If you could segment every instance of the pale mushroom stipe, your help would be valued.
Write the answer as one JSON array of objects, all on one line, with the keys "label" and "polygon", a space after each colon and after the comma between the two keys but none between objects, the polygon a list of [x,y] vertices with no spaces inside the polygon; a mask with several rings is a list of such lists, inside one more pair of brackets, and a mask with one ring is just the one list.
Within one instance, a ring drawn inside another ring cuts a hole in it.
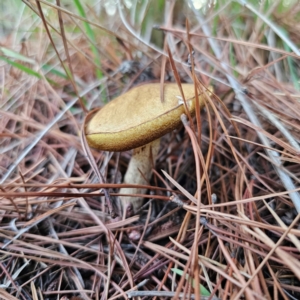
[{"label": "pale mushroom stipe", "polygon": [[[137,86],[124,94],[116,98],[96,112],[86,125],[85,132],[89,146],[104,151],[125,151],[133,149],[133,154],[127,169],[123,183],[128,184],[147,185],[151,177],[151,171],[154,165],[159,148],[159,139],[164,135],[179,127],[181,123],[180,116],[185,113],[185,106],[180,96],[180,91],[177,85],[172,83],[164,85],[164,102],[160,98],[160,83],[155,83]],[[139,210],[143,202],[143,198],[139,197],[125,196],[121,196],[121,206],[127,217]],[[188,110],[192,116],[195,112],[195,90],[193,84],[181,84]],[[147,190],[139,188],[120,188],[120,194],[144,194]],[[205,96],[202,94],[199,95],[199,108],[203,107]]]}]

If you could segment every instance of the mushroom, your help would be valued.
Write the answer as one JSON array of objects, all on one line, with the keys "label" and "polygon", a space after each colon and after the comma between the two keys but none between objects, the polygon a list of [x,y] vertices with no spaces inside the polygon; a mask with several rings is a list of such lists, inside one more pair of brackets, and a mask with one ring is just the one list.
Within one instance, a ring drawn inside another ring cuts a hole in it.
[{"label": "mushroom", "polygon": [[[160,99],[160,83],[152,83],[138,86],[130,90],[124,94],[116,98],[95,113],[95,115],[87,122],[85,130],[86,138],[89,145],[94,148],[105,151],[125,151],[133,149],[133,154],[128,166],[124,179],[124,183],[129,184],[143,185],[148,184],[151,176],[151,171],[156,159],[159,149],[159,139],[165,134],[177,128],[181,123],[180,116],[185,113],[185,106],[180,96],[180,91],[177,84],[164,84],[164,101]],[[121,196],[121,204],[123,211],[127,217],[136,212],[142,205],[143,198],[139,197],[125,196]],[[193,84],[181,84],[188,110],[193,115],[195,111],[195,90]],[[142,188],[120,188],[120,194],[143,194],[147,191]],[[205,99],[202,94],[199,98],[199,106],[202,107]]]}]

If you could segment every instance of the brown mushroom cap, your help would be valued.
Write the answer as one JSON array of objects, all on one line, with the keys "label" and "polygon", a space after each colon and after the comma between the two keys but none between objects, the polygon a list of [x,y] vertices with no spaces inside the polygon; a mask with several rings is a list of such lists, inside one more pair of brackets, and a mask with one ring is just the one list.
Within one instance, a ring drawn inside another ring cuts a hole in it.
[{"label": "brown mushroom cap", "polygon": [[[142,85],[134,88],[113,100],[98,111],[94,115],[87,124],[85,132],[88,143],[91,147],[106,151],[125,151],[142,146],[152,141],[177,128],[181,122],[180,117],[185,111],[183,102],[179,100],[181,95],[177,84],[164,84],[164,101],[162,102],[160,98],[160,83]],[[193,84],[182,84],[182,88],[191,114],[193,114],[195,109],[195,96]],[[203,106],[204,97],[199,96],[200,106]]]}]

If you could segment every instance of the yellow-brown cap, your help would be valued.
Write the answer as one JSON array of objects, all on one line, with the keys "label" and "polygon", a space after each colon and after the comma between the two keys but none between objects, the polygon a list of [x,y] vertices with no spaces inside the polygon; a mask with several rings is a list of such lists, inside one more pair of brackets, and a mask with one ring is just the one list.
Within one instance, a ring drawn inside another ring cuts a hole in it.
[{"label": "yellow-brown cap", "polygon": [[[142,146],[152,141],[177,128],[181,124],[180,115],[186,112],[180,96],[181,95],[177,84],[164,84],[164,101],[162,102],[160,98],[160,83],[153,84],[147,84],[136,87],[116,98],[95,113],[95,114],[86,125],[85,132],[87,140],[90,146],[97,149],[107,151],[125,151]],[[193,84],[182,84],[182,88],[185,96],[190,113],[193,114],[195,109],[195,96]],[[200,107],[202,107],[205,99],[204,95],[199,95]]]}]

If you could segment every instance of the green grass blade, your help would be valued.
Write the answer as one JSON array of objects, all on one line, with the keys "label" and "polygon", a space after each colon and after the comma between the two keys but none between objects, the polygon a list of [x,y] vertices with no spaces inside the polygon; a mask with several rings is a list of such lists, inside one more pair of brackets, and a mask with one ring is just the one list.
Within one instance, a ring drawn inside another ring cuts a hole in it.
[{"label": "green grass blade", "polygon": [[[84,21],[84,25],[86,32],[87,35],[94,44],[90,43],[92,44],[90,45],[92,53],[93,53],[96,64],[98,67],[96,71],[97,76],[100,80],[103,76],[103,75],[101,71],[101,65],[99,53],[95,45],[96,43],[95,34],[91,27],[89,23],[85,22]],[[74,2],[81,17],[86,18],[85,10],[84,9],[82,5],[80,0],[74,0]]]},{"label": "green grass blade", "polygon": [[[200,284],[200,292],[202,296],[210,296],[211,294],[204,286]],[[182,276],[184,272],[182,270],[175,268],[170,269],[176,274],[180,276]],[[186,279],[191,281],[193,288],[195,285],[195,283],[194,279],[190,278],[188,274],[186,274]]]},{"label": "green grass blade", "polygon": [[[298,78],[296,67],[294,62],[293,64],[293,58],[289,56],[288,55],[287,60],[290,72],[291,80],[292,81],[295,88],[295,89],[299,91],[300,90],[300,86],[299,77]],[[291,48],[283,41],[282,40],[284,49],[288,52],[291,52]],[[288,34],[286,30],[282,28],[281,29],[281,30],[285,36],[288,36]]]},{"label": "green grass blade", "polygon": [[28,74],[29,75],[37,77],[38,79],[42,79],[43,78],[38,72],[34,71],[31,69],[19,63],[12,61],[5,57],[1,56],[0,55],[0,59],[4,61],[14,67]]},{"label": "green grass blade", "polygon": [[51,73],[59,77],[64,79],[68,79],[68,78],[65,73],[57,69],[53,68],[53,66],[46,64],[45,63],[42,67],[42,70],[45,70],[43,71]]},{"label": "green grass blade", "polygon": [[34,60],[27,57],[21,54],[10,49],[4,47],[0,47],[0,49],[5,56],[21,61],[32,64],[35,64],[36,62]]}]

